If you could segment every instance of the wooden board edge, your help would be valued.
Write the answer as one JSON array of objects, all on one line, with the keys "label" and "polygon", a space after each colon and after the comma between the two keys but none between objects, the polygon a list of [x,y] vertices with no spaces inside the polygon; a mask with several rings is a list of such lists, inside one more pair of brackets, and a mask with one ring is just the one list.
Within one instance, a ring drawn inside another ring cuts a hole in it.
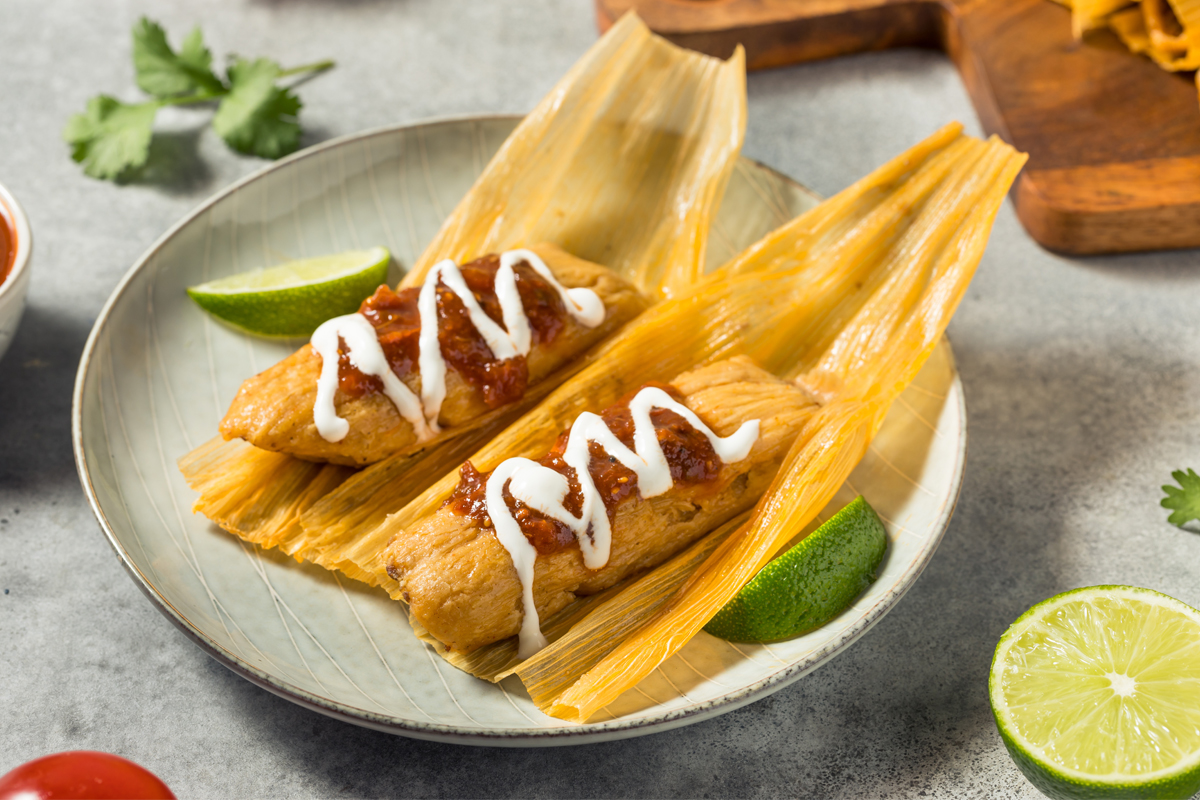
[{"label": "wooden board edge", "polygon": [[1019,178],[1013,194],[1018,217],[1032,238],[1047,249],[1071,255],[1091,255],[1200,247],[1200,156],[1105,165],[1052,169],[1026,169]]},{"label": "wooden board edge", "polygon": [[699,12],[676,0],[595,0],[597,25],[602,34],[625,12],[635,7],[653,32],[680,46],[720,58],[727,58],[739,43],[745,48],[748,70],[760,70],[868,51],[910,46],[942,49],[944,4],[952,5],[960,0],[852,0],[835,12],[793,6],[764,8],[760,3],[741,0],[706,3],[723,7],[725,26],[712,27]]}]

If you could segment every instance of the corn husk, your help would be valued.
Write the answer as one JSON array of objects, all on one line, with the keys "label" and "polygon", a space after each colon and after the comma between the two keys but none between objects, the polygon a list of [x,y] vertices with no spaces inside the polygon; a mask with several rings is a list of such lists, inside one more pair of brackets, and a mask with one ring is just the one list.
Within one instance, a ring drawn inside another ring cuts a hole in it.
[{"label": "corn husk", "polygon": [[404,280],[404,285],[418,285],[430,267],[443,258],[465,259],[531,242],[552,242],[575,255],[610,267],[651,297],[669,296],[693,284],[702,273],[708,229],[737,158],[745,128],[744,55],[741,47],[725,62],[682,49],[652,34],[634,13],[628,13],[601,38],[514,131]]},{"label": "corn husk", "polygon": [[302,461],[283,454],[258,449],[240,440],[224,441],[218,437],[200,446],[179,460],[179,466],[188,484],[201,495],[192,508],[245,540],[265,548],[278,547],[290,554],[305,536],[299,517],[326,494],[334,490],[353,474],[354,470],[347,467]]},{"label": "corn husk", "polygon": [[1152,46],[1142,10],[1140,6],[1122,11],[1109,18],[1108,25],[1128,49],[1135,54],[1144,54],[1149,55]]},{"label": "corn husk", "polygon": [[[636,16],[630,13],[597,42],[511,135],[404,280],[418,283],[431,265],[449,256],[463,262],[484,253],[549,240],[580,257],[610,266],[658,298],[694,282],[703,270],[708,229],[738,156],[745,127],[744,60],[740,49],[725,62],[676,47],[651,33]],[[548,391],[589,361],[586,356],[530,390],[520,403],[490,413],[470,424],[451,430],[420,452],[386,459],[355,476],[234,443],[206,445],[180,460],[186,479],[201,495],[195,507],[222,527],[262,546],[283,546],[290,553],[379,586],[389,582],[373,557],[380,547],[361,537],[544,396]]]},{"label": "corn husk", "polygon": [[752,519],[724,541],[649,621],[605,655],[566,689],[548,701],[538,681],[528,688],[543,710],[556,717],[582,722],[635,685],[695,635],[713,615],[826,505],[862,456],[892,402],[911,381],[934,348],[962,296],[981,257],[996,213],[1026,157],[995,140],[984,143],[974,142],[960,155],[940,186],[883,258],[888,276],[812,368],[799,377],[800,384],[817,387],[828,399],[796,440],[771,489],[756,506]]}]

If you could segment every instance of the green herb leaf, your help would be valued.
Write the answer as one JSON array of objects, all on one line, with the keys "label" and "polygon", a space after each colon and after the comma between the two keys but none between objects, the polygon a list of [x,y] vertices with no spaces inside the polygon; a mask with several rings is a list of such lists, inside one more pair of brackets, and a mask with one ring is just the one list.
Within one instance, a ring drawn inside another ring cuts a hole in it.
[{"label": "green herb leaf", "polygon": [[195,75],[203,79],[204,88],[214,91],[222,91],[226,88],[224,84],[212,71],[212,54],[203,42],[203,38],[200,28],[196,25],[184,40],[179,55],[179,60]]},{"label": "green herb leaf", "polygon": [[1177,526],[1181,526],[1190,520],[1200,519],[1200,476],[1190,468],[1185,471],[1176,471],[1172,473],[1172,477],[1180,486],[1165,485],[1161,487],[1167,496],[1161,500],[1161,504],[1164,508],[1173,509],[1173,513],[1168,517],[1168,522]]},{"label": "green herb leaf", "polygon": [[164,98],[199,92],[210,94],[224,92],[225,86],[212,71],[212,54],[205,46],[199,28],[195,28],[184,41],[181,51],[177,53],[171,48],[163,27],[143,16],[133,28],[133,58],[138,86],[153,97]]},{"label": "green herb leaf", "polygon": [[234,150],[274,160],[298,149],[301,130],[296,118],[302,105],[298,97],[289,90],[276,87],[275,82],[282,71],[278,64],[270,59],[260,58],[253,61],[238,59],[228,70],[230,92],[221,102],[213,119],[214,129]]},{"label": "green herb leaf", "polygon": [[64,139],[72,146],[72,159],[82,164],[87,175],[101,179],[116,179],[128,170],[143,165],[148,156],[154,118],[159,105],[155,102],[132,105],[122,103],[111,96],[101,95],[90,99],[85,113],[72,115],[63,132]]},{"label": "green herb leaf", "polygon": [[331,69],[335,62],[327,60],[283,70],[275,61],[263,57],[255,60],[237,59],[227,70],[228,83],[212,71],[213,58],[198,27],[193,29],[183,41],[178,53],[171,47],[163,27],[143,16],[133,28],[133,56],[138,86],[156,99],[142,104],[126,104],[104,94],[91,99],[86,113],[71,116],[62,135],[72,146],[72,159],[83,164],[86,174],[100,179],[116,179],[147,162],[155,112],[159,107],[220,101],[212,126],[230,147],[247,154],[276,159],[299,148],[301,130],[296,118],[303,104],[291,90],[276,85],[279,78]]}]

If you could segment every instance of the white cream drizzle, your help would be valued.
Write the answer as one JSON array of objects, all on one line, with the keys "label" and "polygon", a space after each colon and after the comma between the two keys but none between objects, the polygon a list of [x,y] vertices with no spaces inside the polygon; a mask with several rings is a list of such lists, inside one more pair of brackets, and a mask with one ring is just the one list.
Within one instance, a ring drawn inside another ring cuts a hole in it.
[{"label": "white cream drizzle", "polygon": [[582,494],[581,514],[577,517],[563,506],[570,487],[565,475],[526,458],[506,459],[493,471],[486,484],[485,501],[498,539],[511,556],[522,587],[523,620],[519,635],[519,658],[528,658],[546,645],[533,597],[533,574],[537,551],[524,535],[503,498],[505,484],[513,498],[570,528],[579,543],[586,568],[595,570],[604,566],[610,558],[612,533],[606,509],[590,473],[590,441],[600,444],[607,453],[637,475],[639,493],[644,499],[666,493],[675,483],[649,414],[655,408],[668,409],[685,418],[690,425],[707,437],[717,455],[727,464],[745,459],[759,436],[759,420],[747,421],[728,437],[719,437],[685,406],[661,389],[648,386],[637,393],[629,406],[634,425],[634,451],[627,447],[614,435],[598,414],[583,412],[572,425],[563,459],[575,472]]},{"label": "white cream drizzle", "polygon": [[392,372],[372,324],[358,312],[325,321],[314,333],[310,343],[323,360],[314,407],[314,420],[320,436],[331,443],[341,441],[349,432],[349,422],[337,415],[334,401],[338,383],[338,338],[345,342],[350,363],[365,374],[382,380],[384,392],[404,419],[413,425],[418,441],[426,441],[441,430],[437,421],[446,393],[446,366],[438,338],[437,291],[439,280],[463,302],[472,323],[498,361],[529,354],[533,336],[517,287],[514,266],[525,261],[557,291],[569,315],[586,327],[597,327],[607,314],[602,299],[589,288],[566,288],[560,284],[540,257],[530,250],[518,249],[502,253],[494,284],[504,326],[500,326],[483,311],[456,264],[448,259],[438,263],[427,274],[417,301],[420,320],[418,367],[422,378],[420,398]]},{"label": "white cream drizzle", "polygon": [[311,339],[312,347],[323,358],[313,410],[315,424],[322,438],[331,442],[341,441],[349,432],[349,422],[336,414],[334,399],[338,384],[339,338],[345,342],[350,362],[365,375],[376,377],[382,381],[385,393],[402,417],[412,424],[420,442],[433,436],[422,411],[420,399],[393,372],[371,323],[362,314],[354,313],[329,320],[318,327]]}]

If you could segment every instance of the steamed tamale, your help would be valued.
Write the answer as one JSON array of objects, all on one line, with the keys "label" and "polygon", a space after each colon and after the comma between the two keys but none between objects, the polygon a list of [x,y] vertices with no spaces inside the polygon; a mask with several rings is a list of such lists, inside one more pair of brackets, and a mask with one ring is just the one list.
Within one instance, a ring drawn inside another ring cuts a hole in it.
[{"label": "steamed tamale", "polygon": [[[636,684],[695,635],[714,614],[826,505],[865,451],[893,400],[909,385],[937,343],[963,295],[980,260],[997,211],[1027,157],[999,141],[980,142],[964,138],[967,146],[957,159],[958,164],[914,216],[885,258],[891,275],[845,326],[824,354],[797,378],[825,401],[803,426],[771,487],[757,505],[750,520],[722,542],[679,590],[618,646],[606,641],[599,652],[571,654],[586,670],[567,688],[546,692],[534,685],[529,688],[546,714],[582,722]],[[560,676],[551,681],[561,688],[567,682]]]},{"label": "steamed tamale", "polygon": [[[518,400],[528,385],[535,385],[645,309],[645,302],[637,291],[605,267],[579,259],[550,244],[531,247],[564,287],[591,289],[602,299],[606,313],[602,323],[587,328],[562,310],[561,303],[532,270],[516,272],[525,314],[530,317],[534,335],[532,348],[523,360],[496,361],[470,323],[461,300],[447,288],[437,293],[439,335],[442,353],[447,354],[446,392],[438,423],[448,429],[482,416],[493,408]],[[339,386],[334,401],[338,416],[349,421],[349,433],[338,442],[323,438],[313,417],[323,360],[309,344],[288,358],[244,382],[220,426],[225,439],[241,438],[261,449],[287,453],[303,459],[362,466],[412,449],[421,442],[417,432],[382,391],[348,370],[345,363],[339,365]],[[362,314],[372,321],[381,344],[387,348],[390,367],[415,394],[421,392],[421,374],[417,368],[417,345],[421,330],[418,289],[410,288],[396,294],[384,288],[365,303]],[[497,258],[482,258],[461,269],[484,313],[498,324],[504,319],[492,280],[498,268]],[[505,366],[519,364],[522,380],[514,392]]]},{"label": "steamed tamale", "polygon": [[[644,499],[626,474],[609,481],[622,496],[610,507],[612,548],[603,567],[589,569],[577,542],[541,520],[522,520],[521,529],[534,538],[538,549],[533,594],[540,617],[552,614],[580,596],[594,594],[634,574],[657,565],[731,517],[752,506],[771,481],[792,439],[816,406],[812,399],[794,385],[776,378],[743,356],[715,363],[676,377],[671,383],[685,405],[719,436],[729,436],[751,420],[759,421],[759,436],[745,458],[730,464],[713,458],[678,469],[689,471],[669,491]],[[521,588],[510,556],[493,531],[490,518],[468,514],[474,473],[466,466],[458,489],[445,506],[396,535],[383,555],[390,575],[397,580],[413,619],[433,637],[462,653],[517,633],[522,621]],[[659,443],[696,435],[672,420],[656,424]],[[602,471],[611,468],[612,457],[593,443],[591,474],[603,490]],[[619,403],[602,414],[610,428],[619,425],[625,406]],[[674,446],[682,458],[695,458],[702,441]],[[563,450],[564,435],[552,454]]]},{"label": "steamed tamale", "polygon": [[[749,354],[775,374],[794,379],[814,401],[779,478],[749,524],[738,528],[729,544],[699,554],[719,562],[689,577],[676,570],[668,581],[660,566],[638,581],[618,583],[575,629],[517,668],[517,645],[509,638],[469,653],[444,652],[450,663],[493,681],[515,670],[542,711],[581,722],[633,684],[690,638],[781,544],[801,530],[854,466],[891,401],[919,369],[956,307],[979,259],[996,211],[1025,158],[995,139],[984,142],[962,135],[960,126],[950,125],[806,214],[769,235],[685,295],[657,305],[608,343],[591,364],[470,459],[477,467],[492,470],[507,459],[538,457],[577,414],[600,407],[652,377],[739,354]],[[460,478],[452,474],[382,524],[378,533],[399,533],[438,513]],[[703,540],[715,548],[729,531],[728,525]]]},{"label": "steamed tamale", "polygon": [[[744,57],[740,48],[725,62],[678,47],[652,33],[632,12],[603,35],[516,128],[410,270],[400,288],[419,286],[429,270],[445,258],[460,261],[541,241],[553,243],[581,258],[605,264],[648,296],[658,298],[693,283],[705,268],[708,230],[738,156],[746,119]],[[287,493],[275,491],[276,460],[260,458],[253,448],[240,448],[219,461],[206,452],[183,458],[189,484],[203,493],[197,508],[224,510],[214,521],[239,536],[248,517],[264,543],[289,538],[298,558],[323,558],[324,565],[352,563],[355,577],[390,580],[372,566],[377,552],[359,547],[368,532],[408,499],[406,494],[438,476],[446,452],[475,449],[588,362],[577,358],[527,392],[523,400],[454,427],[417,453],[399,453],[372,465],[380,471],[348,482],[337,496],[319,497],[303,480],[291,481]],[[286,465],[289,474],[309,475],[303,465]],[[238,481],[223,478],[232,469]],[[303,529],[293,538],[293,523]],[[353,519],[340,512],[352,507]]]}]

